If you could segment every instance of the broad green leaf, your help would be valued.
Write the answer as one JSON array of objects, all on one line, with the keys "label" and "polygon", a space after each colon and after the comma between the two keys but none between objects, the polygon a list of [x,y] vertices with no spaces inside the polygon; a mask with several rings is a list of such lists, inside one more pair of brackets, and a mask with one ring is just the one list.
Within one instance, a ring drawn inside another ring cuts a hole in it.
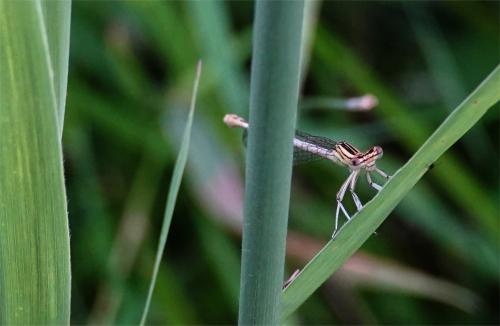
[{"label": "broad green leaf", "polygon": [[0,324],[68,324],[70,311],[70,260],[68,222],[60,137],[62,128],[62,116],[59,112],[65,103],[58,101],[56,89],[62,93],[66,88],[66,78],[53,78],[55,65],[60,77],[67,68],[67,55],[51,58],[49,41],[61,49],[70,45],[59,37],[52,37],[48,33],[69,34],[69,18],[63,12],[69,13],[69,4],[62,1],[55,1],[45,7],[49,13],[54,9],[61,14],[52,19],[65,19],[68,23],[58,25],[63,31],[55,28],[47,29],[43,4],[39,1],[0,1],[0,211]]},{"label": "broad green leaf", "polygon": [[283,282],[286,234],[290,197],[292,166],[293,140],[299,91],[300,57],[304,1],[283,2],[277,1],[256,1],[251,76],[250,109],[246,168],[244,216],[241,273],[239,309],[239,325],[274,325],[280,323],[281,287]]}]

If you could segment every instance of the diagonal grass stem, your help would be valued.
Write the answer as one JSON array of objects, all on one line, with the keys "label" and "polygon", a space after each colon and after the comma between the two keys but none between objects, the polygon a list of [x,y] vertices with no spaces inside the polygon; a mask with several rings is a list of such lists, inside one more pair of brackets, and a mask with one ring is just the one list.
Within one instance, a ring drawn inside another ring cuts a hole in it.
[{"label": "diagonal grass stem", "polygon": [[197,66],[195,79],[188,118],[185,129],[176,163],[174,169],[172,179],[169,190],[159,242],[152,276],[143,313],[141,318],[140,325],[144,325],[145,324],[156,282],[157,277],[161,261],[164,251],[176,201],[182,178],[183,173],[186,165],[189,149],[191,133],[191,129],[193,121],[196,99],[201,73],[202,64],[200,60]]}]

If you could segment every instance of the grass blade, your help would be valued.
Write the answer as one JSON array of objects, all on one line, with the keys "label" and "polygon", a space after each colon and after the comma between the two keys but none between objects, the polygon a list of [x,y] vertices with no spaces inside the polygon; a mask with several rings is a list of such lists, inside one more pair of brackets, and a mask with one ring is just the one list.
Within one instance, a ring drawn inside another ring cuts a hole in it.
[{"label": "grass blade", "polygon": [[302,29],[302,42],[300,60],[301,67],[300,80],[301,87],[304,84],[309,68],[310,61],[313,48],[314,39],[321,11],[322,1],[318,0],[319,1],[306,1],[304,5],[304,17]]},{"label": "grass blade", "polygon": [[191,127],[192,125],[196,100],[201,73],[202,62],[200,60],[197,65],[196,76],[191,101],[190,109],[183,137],[182,142],[174,169],[167,200],[162,228],[152,277],[143,313],[141,318],[140,325],[144,325],[146,320],[150,305],[162,256],[164,251],[173,213],[177,196],[179,190],[184,169],[186,165],[189,148],[191,133]]},{"label": "grass blade", "polygon": [[188,12],[196,21],[195,29],[197,44],[200,44],[205,58],[205,71],[210,73],[216,77],[216,89],[220,91],[220,95],[225,105],[235,112],[242,113],[247,105],[246,99],[248,98],[248,86],[240,67],[237,62],[236,54],[232,46],[227,46],[227,41],[231,39],[231,29],[230,18],[226,2],[210,0],[203,1],[187,1],[186,4]]},{"label": "grass blade", "polygon": [[[325,63],[325,68],[344,76],[359,89],[376,95],[379,100],[379,105],[374,112],[385,119],[386,126],[393,130],[397,134],[401,144],[403,145],[412,153],[424,142],[431,131],[431,125],[427,120],[419,119],[410,108],[387,87],[371,68],[350,50],[339,38],[327,33],[324,29],[319,29],[316,45],[317,54],[321,61]],[[498,235],[497,220],[497,207],[488,193],[453,153],[449,153],[440,163],[441,169],[435,169],[436,180],[455,202],[470,216],[476,218],[476,223],[489,238],[492,243],[496,243]]]},{"label": "grass blade", "polygon": [[[411,2],[403,5],[412,26],[418,43],[424,57],[427,62],[429,72],[436,89],[440,94],[442,101],[450,110],[457,105],[460,101],[467,93],[466,88],[461,77],[461,72],[453,52],[450,48],[448,41],[443,34],[433,15],[429,13],[425,7],[417,6]],[[463,140],[469,158],[473,160],[477,166],[486,166],[483,158],[494,150],[493,146],[483,126],[480,122]]]},{"label": "grass blade", "polygon": [[[58,70],[67,70],[67,57],[54,62],[50,60],[49,33],[69,33],[69,23],[64,25],[65,31],[46,30],[41,1],[0,1],[0,161],[0,324],[69,324],[70,308],[70,258],[68,222],[60,137],[62,128],[59,118],[55,89],[66,89],[66,80],[53,78],[53,65],[57,65]],[[70,19],[62,15],[53,19]],[[61,47],[68,46],[65,42]]]},{"label": "grass blade", "polygon": [[434,300],[457,308],[469,313],[473,313],[476,309],[481,300],[475,293],[468,289],[443,279],[435,277],[416,269],[398,263],[388,259],[361,253],[356,253],[342,268],[335,276],[337,281],[345,281],[357,287],[368,288],[383,292],[405,293],[409,295]]},{"label": "grass blade", "polygon": [[69,44],[70,40],[71,0],[62,0],[60,1],[42,1],[42,19],[44,23],[47,36],[48,48],[48,52],[52,74],[53,86],[55,94],[57,106],[59,129],[60,135],[62,138],[64,119],[66,96],[68,72]]},{"label": "grass blade", "polygon": [[336,239],[329,242],[308,264],[284,292],[283,307],[283,318],[285,318],[299,306],[365,242],[396,206],[406,195],[439,157],[474,125],[499,99],[498,87],[500,83],[500,66],[497,66],[494,70],[464,102],[458,106],[417,152],[390,180],[373,200],[368,203],[352,220],[343,227]]},{"label": "grass blade", "polygon": [[257,1],[256,5],[251,78],[250,123],[246,169],[245,217],[244,215],[239,325],[274,325],[279,323],[281,290],[283,280],[286,230],[289,206],[292,165],[292,141],[294,133],[299,82],[301,36],[304,2]]}]

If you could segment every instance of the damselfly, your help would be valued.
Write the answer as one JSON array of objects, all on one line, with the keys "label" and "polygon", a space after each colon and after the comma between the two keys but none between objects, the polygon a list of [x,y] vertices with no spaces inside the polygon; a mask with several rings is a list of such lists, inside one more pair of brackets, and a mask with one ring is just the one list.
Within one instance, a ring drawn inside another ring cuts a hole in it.
[{"label": "damselfly", "polygon": [[[304,132],[296,131],[293,141],[294,149],[294,163],[298,163],[318,159],[326,159],[345,167],[351,172],[338,191],[336,197],[337,205],[335,217],[335,228],[332,235],[332,239],[337,234],[340,211],[350,220],[350,216],[342,203],[348,187],[358,211],[362,209],[363,206],[358,196],[355,192],[356,183],[361,172],[365,170],[368,184],[378,191],[382,190],[382,186],[374,182],[371,177],[371,173],[377,173],[386,179],[390,178],[387,174],[378,168],[375,163],[383,154],[383,149],[379,146],[375,146],[371,148],[366,152],[362,152],[347,142],[343,141],[338,142],[328,138],[310,135]],[[230,127],[240,127],[245,129],[244,138],[249,125],[244,119],[234,114],[226,114],[223,121]]]}]

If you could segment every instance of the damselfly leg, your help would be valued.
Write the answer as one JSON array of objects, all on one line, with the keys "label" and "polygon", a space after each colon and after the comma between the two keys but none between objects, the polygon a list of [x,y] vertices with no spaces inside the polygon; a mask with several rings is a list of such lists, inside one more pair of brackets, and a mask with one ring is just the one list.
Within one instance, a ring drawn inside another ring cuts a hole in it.
[{"label": "damselfly leg", "polygon": [[[380,191],[382,188],[383,187],[377,184],[378,183],[373,182],[370,173],[370,171],[367,171],[366,177],[367,177],[368,184],[378,191]],[[386,173],[381,170],[377,168],[376,168],[371,172],[375,172],[379,174],[386,179],[389,179],[389,177]]]},{"label": "damselfly leg", "polygon": [[360,170],[356,170],[357,174],[352,178],[350,187],[350,191],[354,202],[358,211],[360,211],[361,210],[363,206],[359,198],[355,192],[355,186],[359,176]]},{"label": "damselfly leg", "polygon": [[[342,203],[344,197],[348,186],[351,193],[353,200],[358,212],[363,208],[363,205],[357,194],[355,192],[355,187],[359,176],[362,170],[356,170],[351,172],[351,173],[346,180],[342,185],[336,196],[337,206],[335,217],[335,228],[333,232],[332,237],[333,238],[337,235],[338,229],[338,223],[340,212],[341,210],[346,217],[348,221],[352,218],[347,211]],[[379,192],[383,187],[372,181],[370,171],[366,171],[367,178],[369,185]],[[372,172],[376,172],[388,180],[389,176],[385,173],[376,167]]]},{"label": "damselfly leg", "polygon": [[335,219],[335,228],[332,237],[334,237],[338,229],[338,224],[340,209],[349,221],[350,220],[350,216],[344,207],[342,203],[345,193],[347,189],[351,183],[351,180],[357,176],[358,171],[353,171],[349,176],[344,182],[341,187],[337,193],[336,197],[337,205]]},{"label": "damselfly leg", "polygon": [[378,191],[379,191],[383,188],[381,186],[374,182],[373,183],[370,173],[371,172],[367,172],[366,176],[367,178],[368,184]]},{"label": "damselfly leg", "polygon": [[348,220],[352,219],[345,208],[342,203],[346,191],[349,186],[349,188],[352,196],[358,211],[362,209],[362,203],[357,195],[354,191],[355,185],[359,176],[360,170],[356,170],[351,172],[351,173],[341,187],[336,197],[337,205],[335,217],[335,227],[332,235],[332,239],[335,236],[338,230],[338,224],[340,209],[344,214]]}]

